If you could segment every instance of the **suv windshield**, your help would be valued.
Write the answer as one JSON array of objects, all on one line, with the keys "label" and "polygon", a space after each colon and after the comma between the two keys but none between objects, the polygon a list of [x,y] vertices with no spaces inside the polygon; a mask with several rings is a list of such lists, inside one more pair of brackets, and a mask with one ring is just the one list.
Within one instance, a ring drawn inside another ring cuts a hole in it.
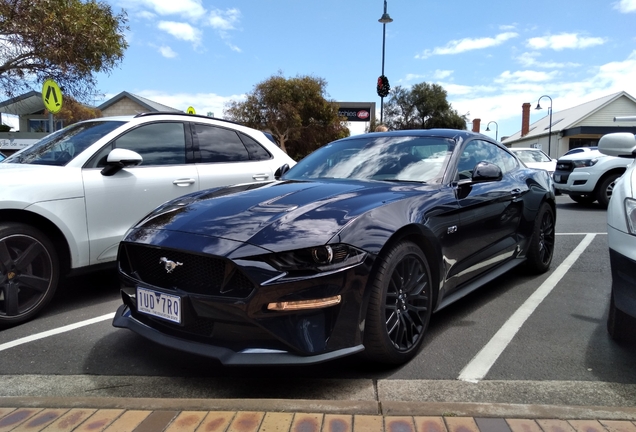
[{"label": "suv windshield", "polygon": [[90,121],[92,122],[79,123],[69,126],[61,130],[48,135],[31,146],[7,158],[3,163],[30,164],[64,166],[76,156],[85,150],[91,145],[104,136],[125,123],[124,121]]}]

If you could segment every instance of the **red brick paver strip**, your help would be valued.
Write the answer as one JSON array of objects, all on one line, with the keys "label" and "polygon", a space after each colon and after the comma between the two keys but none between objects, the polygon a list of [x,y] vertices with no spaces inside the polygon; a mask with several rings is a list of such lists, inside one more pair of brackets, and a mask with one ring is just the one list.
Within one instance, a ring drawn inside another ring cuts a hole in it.
[{"label": "red brick paver strip", "polygon": [[327,414],[324,418],[322,431],[327,432],[353,432],[353,416],[349,415],[343,415]]},{"label": "red brick paver strip", "polygon": [[534,420],[530,419],[506,419],[506,421],[513,432],[544,432],[541,428]]},{"label": "red brick paver strip", "polygon": [[228,430],[228,432],[257,432],[261,424],[264,417],[265,412],[238,412],[232,421]]},{"label": "red brick paver strip", "polygon": [[636,432],[636,424],[629,421],[625,421],[619,420],[620,421],[612,420],[598,420],[609,432]]},{"label": "red brick paver strip", "polygon": [[36,415],[32,417],[27,421],[23,423],[11,432],[37,432],[41,431],[56,420],[62,417],[65,413],[69,411],[66,407],[63,409],[44,409]]},{"label": "red brick paver strip", "polygon": [[200,411],[183,411],[178,415],[168,427],[164,432],[195,432],[198,427],[206,416],[208,412]]},{"label": "red brick paver strip", "polygon": [[222,432],[226,431],[229,425],[237,413],[234,412],[224,411],[223,412],[217,411],[215,412],[209,412],[197,429],[196,432]]},{"label": "red brick paver strip", "polygon": [[97,411],[94,409],[70,409],[68,412],[45,428],[43,431],[48,432],[69,432],[74,430],[88,418]]},{"label": "red brick paver strip", "polygon": [[472,417],[445,417],[445,421],[449,432],[480,432],[479,428]]},{"label": "red brick paver strip", "polygon": [[551,419],[545,420],[541,419],[536,421],[545,432],[574,432],[574,428],[565,420],[557,420]]},{"label": "red brick paver strip", "polygon": [[602,424],[595,420],[570,420],[569,422],[572,427],[578,432],[606,432],[606,430]]},{"label": "red brick paver strip", "polygon": [[378,415],[355,415],[353,421],[353,432],[384,432],[384,420],[382,416]]},{"label": "red brick paver strip", "polygon": [[446,432],[447,430],[443,417],[427,416],[415,416],[414,420],[417,432]]},{"label": "red brick paver strip", "polygon": [[414,422],[412,417],[408,416],[386,416],[385,419],[384,426],[386,432],[415,432],[415,427]]},{"label": "red brick paver strip", "polygon": [[21,408],[12,411],[7,415],[0,419],[0,432],[8,432],[14,429],[19,425],[23,423],[41,411],[43,409],[33,408]]},{"label": "red brick paver strip", "polygon": [[323,421],[324,415],[315,413],[298,413],[294,416],[291,427],[291,431],[298,432],[321,432],[322,428]]},{"label": "red brick paver strip", "polygon": [[129,410],[123,414],[104,430],[104,432],[130,432],[134,431],[136,427],[150,415],[153,411],[137,410]]}]

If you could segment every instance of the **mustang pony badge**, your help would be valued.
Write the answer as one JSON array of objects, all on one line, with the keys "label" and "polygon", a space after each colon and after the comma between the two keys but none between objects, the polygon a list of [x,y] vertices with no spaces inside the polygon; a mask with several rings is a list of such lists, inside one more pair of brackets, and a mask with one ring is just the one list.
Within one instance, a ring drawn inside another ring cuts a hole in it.
[{"label": "mustang pony badge", "polygon": [[165,257],[161,257],[160,260],[160,264],[164,264],[164,267],[167,273],[171,273],[176,267],[181,266],[184,264],[180,262],[176,262],[169,260]]}]

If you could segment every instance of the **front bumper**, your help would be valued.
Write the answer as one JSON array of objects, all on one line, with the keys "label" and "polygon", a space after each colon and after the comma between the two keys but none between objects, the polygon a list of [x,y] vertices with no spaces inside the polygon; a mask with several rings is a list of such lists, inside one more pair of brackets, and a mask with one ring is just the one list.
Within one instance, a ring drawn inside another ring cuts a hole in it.
[{"label": "front bumper", "polygon": [[594,190],[598,177],[599,176],[593,175],[589,172],[579,168],[571,172],[558,170],[554,172],[553,178],[556,189],[564,193],[591,194]]},{"label": "front bumper", "polygon": [[235,351],[229,348],[185,339],[165,334],[158,330],[145,324],[134,317],[126,304],[119,306],[113,321],[113,327],[129,329],[143,337],[161,345],[174,349],[216,359],[224,365],[233,366],[262,365],[303,365],[314,364],[332,360],[364,351],[362,344],[329,352],[310,356],[302,356],[281,350],[263,349],[256,348],[252,349],[247,348],[240,351]]}]

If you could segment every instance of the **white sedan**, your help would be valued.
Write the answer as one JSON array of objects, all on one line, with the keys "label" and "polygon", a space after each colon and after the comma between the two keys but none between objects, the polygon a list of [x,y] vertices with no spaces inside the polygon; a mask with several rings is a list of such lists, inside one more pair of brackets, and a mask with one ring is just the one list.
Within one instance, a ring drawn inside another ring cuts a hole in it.
[{"label": "white sedan", "polygon": [[543,169],[549,172],[550,176],[552,176],[556,168],[557,160],[551,158],[544,152],[540,149],[534,148],[513,148],[509,148],[528,168]]},{"label": "white sedan", "polygon": [[260,131],[227,121],[200,116],[175,113],[148,113],[130,117],[100,118],[75,124],[48,136],[28,148],[8,157],[0,165],[0,328],[20,323],[30,319],[43,309],[53,296],[61,277],[80,271],[114,265],[120,241],[127,230],[142,217],[164,202],[198,190],[234,184],[273,180],[278,169],[296,163]]}]

